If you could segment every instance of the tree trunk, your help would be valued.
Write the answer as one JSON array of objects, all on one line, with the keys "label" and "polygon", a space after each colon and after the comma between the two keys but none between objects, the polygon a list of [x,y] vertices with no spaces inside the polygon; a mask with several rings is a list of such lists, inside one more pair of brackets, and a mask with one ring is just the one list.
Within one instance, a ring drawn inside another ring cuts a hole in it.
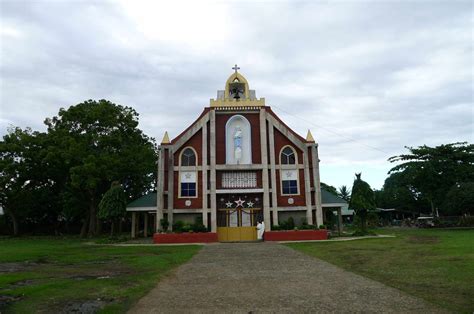
[{"label": "tree trunk", "polygon": [[5,210],[9,215],[12,221],[13,227],[13,234],[14,236],[18,236],[19,234],[19,228],[18,221],[16,217],[13,212],[5,208]]},{"label": "tree trunk", "polygon": [[367,224],[366,217],[367,219],[367,214],[364,210],[361,215],[361,224],[362,230],[365,234],[366,232],[367,228]]},{"label": "tree trunk", "polygon": [[90,214],[89,211],[86,211],[86,217],[85,217],[81,228],[80,237],[82,238],[86,237],[88,231],[88,227],[90,218]]},{"label": "tree trunk", "polygon": [[114,231],[115,227],[114,229],[115,224],[115,220],[112,220],[111,223],[111,231],[110,235],[111,237],[114,236],[114,233],[115,229]]},{"label": "tree trunk", "polygon": [[436,217],[435,207],[434,206],[433,200],[430,200],[432,215],[432,217]]},{"label": "tree trunk", "polygon": [[88,236],[91,237],[96,235],[97,233],[97,227],[98,223],[97,214],[97,210],[95,205],[95,201],[93,197],[91,197],[89,207],[89,214],[90,216],[89,221],[89,225]]},{"label": "tree trunk", "polygon": [[96,219],[97,225],[96,230],[96,234],[99,235],[102,233],[102,222],[97,216],[97,221]]}]

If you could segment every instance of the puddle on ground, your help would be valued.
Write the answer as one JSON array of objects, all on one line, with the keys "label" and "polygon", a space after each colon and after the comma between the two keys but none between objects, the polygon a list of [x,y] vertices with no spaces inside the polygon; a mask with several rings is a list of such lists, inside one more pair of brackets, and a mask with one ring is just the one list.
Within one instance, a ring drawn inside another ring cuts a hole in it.
[{"label": "puddle on ground", "polygon": [[435,244],[440,242],[440,241],[439,237],[435,236],[411,236],[409,237],[408,238],[408,242],[418,244]]},{"label": "puddle on ground", "polygon": [[5,272],[3,273],[15,272],[19,272],[23,271],[28,270],[33,267],[38,266],[39,264],[35,262],[14,262],[12,263],[0,263],[0,273]]},{"label": "puddle on ground", "polygon": [[19,297],[7,295],[0,295],[0,312],[1,314],[1,310],[5,308],[12,303],[20,300],[21,298]]},{"label": "puddle on ground", "polygon": [[72,302],[68,302],[60,312],[62,314],[71,313],[92,314],[97,312],[106,305],[114,301],[111,299],[96,299],[98,300],[76,301]]},{"label": "puddle on ground", "polygon": [[26,280],[16,281],[18,282],[11,283],[9,287],[12,288],[20,287],[29,286],[35,283],[36,282],[35,280],[27,279]]}]

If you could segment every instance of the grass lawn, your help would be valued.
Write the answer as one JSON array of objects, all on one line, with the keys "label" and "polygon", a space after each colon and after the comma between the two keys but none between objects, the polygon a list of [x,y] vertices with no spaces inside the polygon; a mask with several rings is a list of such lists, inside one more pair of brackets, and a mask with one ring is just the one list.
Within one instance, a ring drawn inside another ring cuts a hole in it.
[{"label": "grass lawn", "polygon": [[370,278],[401,290],[450,310],[458,312],[474,312],[474,230],[389,229],[381,229],[376,233],[385,234],[394,234],[397,238],[368,239],[343,242],[301,243],[288,244],[288,246],[324,260],[347,270]]},{"label": "grass lawn", "polygon": [[101,308],[101,313],[124,312],[156,285],[159,278],[175,267],[187,261],[199,250],[201,246],[132,246],[124,247],[88,244],[76,238],[59,239],[46,237],[12,239],[8,238],[0,238],[0,313],[61,312],[83,311]]}]

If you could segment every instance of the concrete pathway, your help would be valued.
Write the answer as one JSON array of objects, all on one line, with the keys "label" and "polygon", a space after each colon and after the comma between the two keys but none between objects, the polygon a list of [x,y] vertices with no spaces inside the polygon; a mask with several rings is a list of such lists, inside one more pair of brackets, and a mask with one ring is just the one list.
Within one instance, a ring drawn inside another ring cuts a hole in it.
[{"label": "concrete pathway", "polygon": [[329,312],[348,313],[360,312],[425,313],[441,312],[441,310],[419,299],[407,295],[395,289],[343,270],[325,262],[276,243],[237,243],[233,244],[215,244],[204,246],[202,250],[187,263],[178,268],[175,272],[165,278],[146,296],[139,301],[130,313],[248,313],[270,312],[274,313]]}]

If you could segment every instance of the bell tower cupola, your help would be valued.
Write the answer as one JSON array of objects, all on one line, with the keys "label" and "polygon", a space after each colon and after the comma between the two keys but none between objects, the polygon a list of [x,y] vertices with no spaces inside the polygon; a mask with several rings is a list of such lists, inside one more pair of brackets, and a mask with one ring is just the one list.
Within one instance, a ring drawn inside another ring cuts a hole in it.
[{"label": "bell tower cupola", "polygon": [[239,107],[243,106],[248,107],[260,107],[265,105],[265,99],[263,98],[257,99],[256,96],[255,90],[250,90],[248,82],[244,76],[237,71],[241,68],[236,65],[232,69],[235,71],[229,77],[226,82],[224,90],[218,90],[217,95],[217,99],[211,99],[210,104],[211,107]]}]

